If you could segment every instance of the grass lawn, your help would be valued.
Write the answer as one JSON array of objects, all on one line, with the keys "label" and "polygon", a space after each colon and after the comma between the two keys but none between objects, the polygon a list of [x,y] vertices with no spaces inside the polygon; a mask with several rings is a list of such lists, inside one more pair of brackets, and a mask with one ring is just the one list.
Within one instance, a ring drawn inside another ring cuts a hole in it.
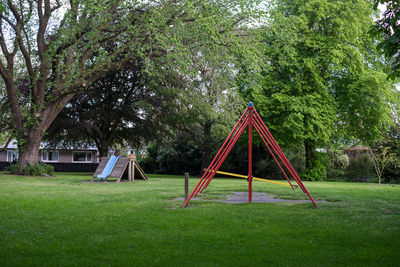
[{"label": "grass lawn", "polygon": [[[81,182],[91,178],[85,174],[58,174],[54,177],[38,178],[11,176],[0,172],[0,266],[67,266],[71,265],[86,266],[111,265],[116,266],[332,266],[400,266],[400,186],[361,183],[305,182],[306,186],[315,199],[328,201],[319,203],[320,209],[315,209],[311,202],[303,203],[284,202],[272,203],[232,204],[208,201],[192,201],[189,208],[182,209],[183,202],[173,199],[184,196],[184,177],[151,175],[148,182],[94,184]],[[214,179],[203,197],[212,198],[234,191],[247,191],[246,180]],[[262,182],[253,182],[253,190],[273,194],[285,199],[306,199],[299,188],[294,192],[288,187]],[[198,179],[193,177],[189,188],[193,188]]]}]

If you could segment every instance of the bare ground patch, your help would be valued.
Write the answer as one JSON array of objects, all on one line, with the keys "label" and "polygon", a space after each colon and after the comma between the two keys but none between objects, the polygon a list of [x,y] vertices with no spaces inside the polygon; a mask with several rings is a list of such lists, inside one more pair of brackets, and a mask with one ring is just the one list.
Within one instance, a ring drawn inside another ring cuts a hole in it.
[{"label": "bare ground patch", "polygon": [[[214,201],[235,204],[244,203],[248,203],[248,192],[231,192],[231,194],[221,196],[221,197],[225,197],[225,199],[209,199],[196,197],[191,199],[193,200]],[[277,196],[273,195],[268,195],[267,193],[263,192],[253,192],[252,197],[252,202],[260,203],[277,202],[310,202],[310,200],[293,200],[274,198]],[[177,198],[173,200],[184,200],[184,198]],[[320,201],[315,201],[318,202],[326,202],[322,200],[318,200]]]}]

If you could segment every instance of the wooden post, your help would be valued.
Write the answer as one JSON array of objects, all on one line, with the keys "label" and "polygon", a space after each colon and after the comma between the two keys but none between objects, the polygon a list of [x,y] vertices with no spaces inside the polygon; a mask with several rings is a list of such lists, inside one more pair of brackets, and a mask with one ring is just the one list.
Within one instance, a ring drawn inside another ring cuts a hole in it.
[{"label": "wooden post", "polygon": [[133,182],[135,177],[135,168],[136,162],[135,158],[132,162],[131,169],[132,167],[131,174],[132,172],[132,177],[131,181]]},{"label": "wooden post", "polygon": [[131,168],[132,164],[132,160],[130,158],[128,166],[128,182],[131,182],[132,180],[132,166]]},{"label": "wooden post", "polygon": [[129,156],[130,160],[129,171],[131,175],[130,176],[130,182],[133,182],[135,177],[135,169],[136,159],[136,155],[130,154]]},{"label": "wooden post", "polygon": [[187,201],[188,197],[189,181],[189,173],[185,173],[185,202]]}]

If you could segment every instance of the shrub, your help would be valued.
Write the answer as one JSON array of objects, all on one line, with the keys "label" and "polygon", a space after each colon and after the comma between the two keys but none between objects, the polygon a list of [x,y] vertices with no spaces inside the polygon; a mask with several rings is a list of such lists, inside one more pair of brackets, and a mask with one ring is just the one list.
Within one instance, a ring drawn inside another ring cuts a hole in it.
[{"label": "shrub", "polygon": [[301,178],[305,180],[314,181],[319,181],[326,180],[327,176],[326,166],[328,161],[327,162],[327,157],[326,153],[316,153],[314,158],[311,163],[311,168],[308,168],[302,173]]},{"label": "shrub", "polygon": [[357,178],[359,176],[372,176],[373,172],[373,163],[369,154],[367,153],[358,153],[356,157],[350,160],[350,164],[349,165],[346,169],[345,173],[348,178],[351,179]]},{"label": "shrub", "polygon": [[[22,174],[28,176],[49,176],[53,175],[54,171],[54,167],[50,165],[42,163],[34,164],[36,165],[30,165],[28,162],[27,166],[23,167],[22,170]],[[11,173],[16,174],[21,174],[19,173],[18,172],[18,164],[14,164],[7,168]]]},{"label": "shrub", "polygon": [[319,162],[315,162],[315,163],[312,167],[307,169],[303,172],[301,176],[303,180],[316,181],[321,181],[326,179],[327,177],[326,167],[323,163]]},{"label": "shrub", "polygon": [[349,157],[341,150],[332,150],[328,152],[329,160],[329,162],[327,170],[327,177],[335,179],[340,178],[345,178],[345,171],[348,166],[349,166],[350,162]]},{"label": "shrub", "polygon": [[345,169],[337,168],[330,168],[328,169],[327,170],[327,178],[334,179],[338,179],[340,180],[345,178]]}]

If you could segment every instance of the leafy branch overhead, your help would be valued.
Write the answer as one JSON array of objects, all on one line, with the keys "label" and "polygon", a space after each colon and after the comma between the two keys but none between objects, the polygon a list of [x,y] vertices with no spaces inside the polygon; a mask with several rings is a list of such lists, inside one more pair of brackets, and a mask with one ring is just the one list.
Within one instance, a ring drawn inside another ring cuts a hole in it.
[{"label": "leafy branch overhead", "polygon": [[396,77],[400,77],[400,21],[399,17],[400,15],[400,5],[399,1],[383,0],[374,0],[374,6],[377,10],[378,5],[382,5],[385,9],[370,32],[373,36],[381,38],[381,39],[377,47],[382,51],[388,60],[392,67],[392,70],[389,76],[389,78],[395,79]]}]

